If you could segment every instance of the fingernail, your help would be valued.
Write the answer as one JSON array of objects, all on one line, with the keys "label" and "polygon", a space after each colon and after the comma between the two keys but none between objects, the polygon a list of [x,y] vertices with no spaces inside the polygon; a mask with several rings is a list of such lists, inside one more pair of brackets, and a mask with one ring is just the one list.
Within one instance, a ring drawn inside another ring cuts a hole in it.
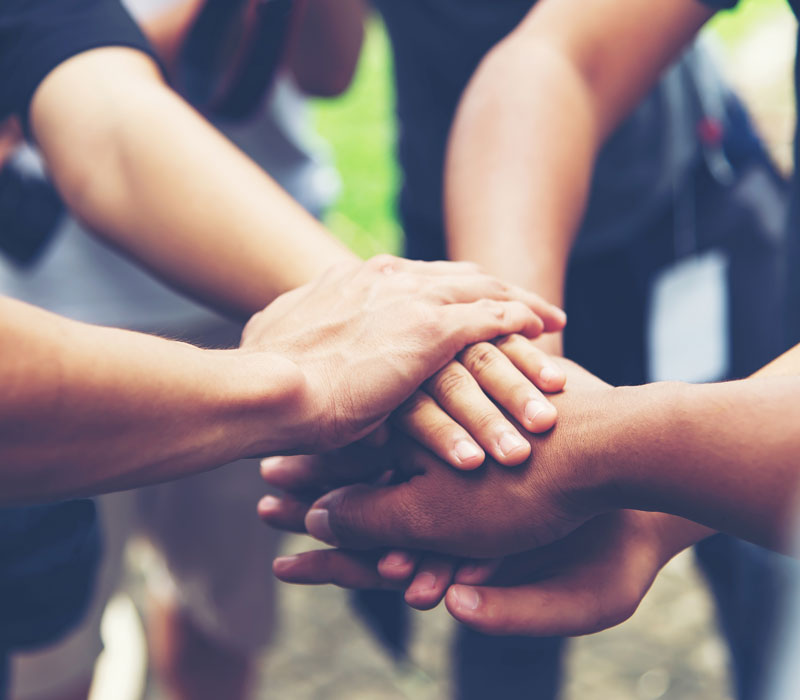
[{"label": "fingernail", "polygon": [[268,495],[263,497],[259,503],[259,510],[263,512],[276,510],[280,504],[280,500],[274,496]]},{"label": "fingernail", "polygon": [[299,560],[299,556],[295,555],[285,556],[279,557],[274,560],[273,565],[276,568],[280,568],[293,565]]},{"label": "fingernail", "polygon": [[411,560],[407,554],[399,552],[391,552],[383,558],[382,565],[387,567],[394,568],[404,567],[411,563]]},{"label": "fingernail", "polygon": [[305,520],[305,524],[308,534],[321,541],[333,546],[338,546],[339,543],[330,527],[329,516],[329,511],[321,509],[313,509],[307,513]]},{"label": "fingernail", "polygon": [[554,368],[550,366],[544,366],[540,372],[540,378],[542,382],[547,383],[551,383],[556,381],[560,379],[560,373]]},{"label": "fingernail", "polygon": [[555,315],[560,323],[565,325],[567,322],[567,315],[565,311],[558,307],[554,307],[555,309]]},{"label": "fingernail", "polygon": [[504,456],[508,456],[515,452],[525,448],[527,444],[519,435],[511,432],[505,432],[500,437],[498,441],[498,446],[500,451]]},{"label": "fingernail", "polygon": [[414,580],[412,585],[415,590],[425,591],[434,589],[436,585],[437,579],[435,575],[429,572],[422,572]]},{"label": "fingernail", "polygon": [[454,452],[457,459],[463,463],[471,461],[481,456],[481,451],[479,447],[469,440],[461,439],[456,442],[454,448]]},{"label": "fingernail", "polygon": [[477,609],[480,603],[480,597],[476,589],[468,586],[460,585],[452,586],[453,596],[458,607],[467,610],[473,611]]},{"label": "fingernail", "polygon": [[262,459],[259,466],[263,469],[271,469],[281,464],[281,463],[286,458],[279,456],[275,456],[271,457],[267,457]]},{"label": "fingernail", "polygon": [[526,404],[524,414],[528,422],[533,423],[539,415],[543,414],[548,410],[546,404],[539,400],[531,400]]}]

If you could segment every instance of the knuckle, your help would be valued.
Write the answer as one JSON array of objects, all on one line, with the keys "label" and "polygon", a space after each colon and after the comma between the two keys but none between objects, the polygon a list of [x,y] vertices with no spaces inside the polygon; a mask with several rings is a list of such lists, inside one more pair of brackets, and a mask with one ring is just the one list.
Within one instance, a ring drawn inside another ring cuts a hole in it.
[{"label": "knuckle", "polygon": [[454,367],[450,366],[439,372],[430,380],[430,387],[432,392],[437,399],[445,403],[450,403],[469,387],[467,377]]},{"label": "knuckle", "polygon": [[373,271],[388,274],[395,272],[399,268],[400,259],[392,255],[383,253],[385,254],[379,254],[368,260],[366,264],[367,268]]},{"label": "knuckle", "polygon": [[471,425],[472,429],[484,435],[497,433],[501,432],[502,426],[502,419],[498,412],[492,408],[488,410],[483,410],[473,417],[471,421]]},{"label": "knuckle", "polygon": [[443,445],[454,444],[459,438],[464,437],[459,429],[457,425],[448,420],[441,420],[434,426],[430,428],[430,433],[432,441],[439,445]]},{"label": "knuckle", "polygon": [[405,425],[409,425],[414,423],[416,418],[421,418],[423,413],[426,413],[432,401],[424,392],[418,391],[397,408],[394,415],[396,419]]},{"label": "knuckle", "polygon": [[488,371],[495,368],[500,361],[501,356],[496,347],[490,343],[483,342],[470,346],[461,353],[461,359],[463,363],[471,372],[475,376],[482,376]]},{"label": "knuckle", "polygon": [[509,306],[507,305],[492,299],[482,299],[479,303],[484,311],[500,321],[504,321],[506,317]]}]

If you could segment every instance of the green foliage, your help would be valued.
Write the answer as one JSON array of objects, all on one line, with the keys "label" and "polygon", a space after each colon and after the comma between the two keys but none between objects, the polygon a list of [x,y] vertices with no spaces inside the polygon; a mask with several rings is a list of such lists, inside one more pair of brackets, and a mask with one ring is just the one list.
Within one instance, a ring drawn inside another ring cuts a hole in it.
[{"label": "green foliage", "polygon": [[345,243],[360,255],[367,257],[380,252],[399,252],[401,248],[401,232],[395,216],[395,200],[398,178],[398,171],[394,155],[395,132],[393,82],[391,72],[391,54],[386,34],[378,20],[370,20],[365,45],[354,81],[347,93],[336,99],[315,101],[313,109],[315,125],[321,136],[331,144],[343,183],[340,199],[326,217],[326,223]]}]

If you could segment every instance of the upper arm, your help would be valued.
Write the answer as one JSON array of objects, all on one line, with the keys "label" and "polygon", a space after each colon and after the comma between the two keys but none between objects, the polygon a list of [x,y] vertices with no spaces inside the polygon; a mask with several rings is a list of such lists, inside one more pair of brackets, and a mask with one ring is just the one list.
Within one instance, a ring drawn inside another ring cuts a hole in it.
[{"label": "upper arm", "polygon": [[3,0],[0,6],[0,116],[15,113],[27,125],[29,106],[40,85],[53,70],[77,54],[104,46],[124,46],[134,48],[147,53],[151,50],[140,30],[117,0]]},{"label": "upper arm", "polygon": [[87,197],[95,202],[106,197],[118,180],[120,133],[138,119],[131,114],[131,105],[147,100],[154,90],[168,91],[155,62],[144,52],[116,46],[108,46],[82,52],[59,64],[43,79],[34,92],[29,111],[31,131],[46,161],[50,174],[68,205],[80,216],[87,217]]},{"label": "upper arm", "polygon": [[557,54],[557,60],[566,61],[586,88],[595,109],[601,136],[607,136],[657,81],[663,70],[673,62],[702,26],[714,13],[713,9],[697,0],[541,0],[509,38],[513,42],[529,47],[533,50]]}]

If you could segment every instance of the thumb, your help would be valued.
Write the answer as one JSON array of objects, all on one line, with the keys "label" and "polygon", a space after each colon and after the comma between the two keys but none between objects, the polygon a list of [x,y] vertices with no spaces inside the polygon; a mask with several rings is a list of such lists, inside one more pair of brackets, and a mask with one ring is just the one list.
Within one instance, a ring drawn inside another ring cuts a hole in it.
[{"label": "thumb", "polygon": [[381,547],[418,548],[418,540],[414,537],[413,494],[407,483],[393,486],[376,486],[361,484],[343,487],[327,494],[312,505],[305,518],[306,531],[313,537],[330,545],[350,549],[367,549]]},{"label": "thumb", "polygon": [[597,630],[598,622],[595,604],[589,591],[561,588],[557,582],[549,581],[531,585],[524,585],[507,588],[498,587],[455,585],[450,587],[445,598],[447,609],[455,619],[485,634],[492,635],[565,636],[587,634]]},{"label": "thumb", "polygon": [[598,592],[597,577],[587,572],[573,572],[530,584],[508,587],[453,585],[447,592],[445,600],[448,610],[455,619],[485,634],[496,635],[557,636],[577,636],[595,633],[621,623],[634,613],[642,596],[633,592],[633,587],[617,586],[610,590],[601,586]]}]

